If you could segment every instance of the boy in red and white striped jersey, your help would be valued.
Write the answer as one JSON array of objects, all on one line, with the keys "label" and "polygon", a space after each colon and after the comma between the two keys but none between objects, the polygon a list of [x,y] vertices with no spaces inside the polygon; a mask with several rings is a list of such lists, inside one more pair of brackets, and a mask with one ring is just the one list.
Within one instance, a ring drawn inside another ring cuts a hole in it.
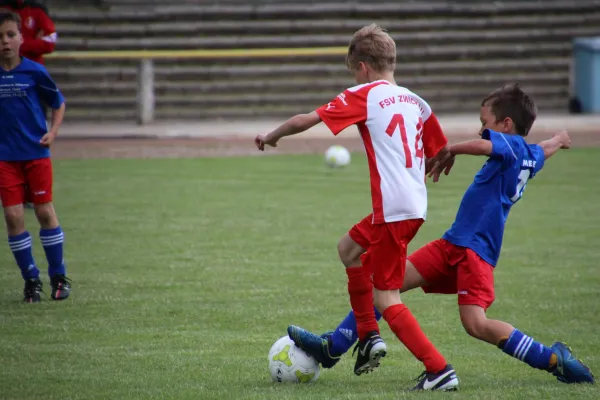
[{"label": "boy in red and white striped jersey", "polygon": [[356,317],[359,340],[357,360],[354,370],[356,375],[371,371],[379,365],[380,358],[385,356],[387,349],[380,335],[373,305],[377,307],[399,340],[424,364],[427,375],[426,389],[452,390],[458,388],[456,373],[425,335],[414,317],[401,300],[399,290],[403,285],[408,245],[426,218],[427,206],[427,193],[425,183],[425,158],[443,157],[448,151],[447,141],[436,118],[427,102],[411,91],[396,84],[394,77],[396,58],[396,44],[382,28],[372,24],[357,31],[350,42],[346,62],[358,85],[345,90],[334,99],[311,113],[296,115],[267,135],[258,135],[254,142],[261,151],[267,146],[275,146],[281,138],[302,132],[323,121],[334,135],[352,125],[357,125],[367,153],[370,176],[373,213],[371,241],[367,251],[360,257],[360,262],[345,262],[351,306]]}]

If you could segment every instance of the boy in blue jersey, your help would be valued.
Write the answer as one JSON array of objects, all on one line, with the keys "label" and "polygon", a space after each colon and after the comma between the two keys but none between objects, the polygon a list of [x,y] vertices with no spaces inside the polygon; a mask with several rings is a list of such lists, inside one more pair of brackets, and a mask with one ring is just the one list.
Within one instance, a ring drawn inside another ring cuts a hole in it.
[{"label": "boy in blue jersey", "polygon": [[[52,164],[50,158],[50,147],[56,137],[64,116],[65,108],[63,96],[43,66],[19,55],[20,47],[23,41],[20,31],[20,16],[9,11],[0,10],[0,194],[8,236],[8,242],[25,281],[24,301],[30,303],[39,302],[42,285],[32,252],[32,239],[25,227],[23,203],[27,200],[33,201],[36,216],[40,224],[39,236],[48,262],[48,271],[52,288],[51,299],[64,300],[70,295],[70,282],[66,275],[66,270],[63,258],[63,234],[52,203]],[[42,106],[42,101],[53,109],[51,127],[48,132]]]},{"label": "boy in blue jersey", "polygon": [[[480,117],[482,125],[480,133],[482,138],[454,144],[447,159],[434,166],[430,174],[437,180],[441,170],[454,160],[449,157],[462,154],[488,156],[487,160],[463,196],[455,221],[442,238],[427,244],[409,256],[402,292],[420,287],[427,293],[457,294],[461,321],[469,335],[497,346],[503,351],[535,368],[551,372],[561,382],[570,383],[595,382],[589,367],[574,358],[570,349],[559,341],[548,348],[505,322],[488,319],[485,311],[495,301],[493,272],[499,257],[505,223],[511,208],[521,197],[526,185],[542,168],[546,160],[562,148],[570,148],[570,138],[566,132],[557,133],[550,139],[534,145],[528,145],[524,138],[529,132],[536,116],[536,107],[532,99],[516,85],[509,85],[492,92],[481,104]],[[335,331],[319,336],[296,326],[288,326],[288,333],[297,345],[312,355],[326,368],[331,368],[343,353],[347,352],[357,339],[354,314],[350,313]],[[369,245],[371,219],[368,217],[352,228],[342,239],[339,246],[342,263],[360,262],[360,255]],[[424,372],[416,389],[435,390],[442,387],[443,381],[438,382]]]}]

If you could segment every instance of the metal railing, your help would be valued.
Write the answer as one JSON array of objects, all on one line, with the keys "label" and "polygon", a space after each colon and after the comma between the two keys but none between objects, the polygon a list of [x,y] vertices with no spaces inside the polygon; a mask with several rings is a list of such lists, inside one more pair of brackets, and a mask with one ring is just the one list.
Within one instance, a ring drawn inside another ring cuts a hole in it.
[{"label": "metal railing", "polygon": [[280,48],[258,49],[224,49],[202,50],[162,50],[148,51],[144,50],[126,51],[66,51],[49,54],[46,58],[50,60],[97,60],[101,61],[114,60],[138,60],[137,117],[138,124],[143,125],[153,122],[155,117],[155,74],[154,61],[158,59],[213,59],[252,58],[314,56],[326,56],[337,55],[344,56],[347,52],[347,47],[317,47],[315,48]]}]

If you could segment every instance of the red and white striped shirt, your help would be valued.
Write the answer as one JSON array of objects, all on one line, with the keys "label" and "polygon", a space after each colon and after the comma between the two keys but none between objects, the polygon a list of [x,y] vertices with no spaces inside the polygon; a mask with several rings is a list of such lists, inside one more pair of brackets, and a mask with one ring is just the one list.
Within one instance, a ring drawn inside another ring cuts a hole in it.
[{"label": "red and white striped shirt", "polygon": [[429,105],[421,98],[407,89],[382,80],[360,85],[347,89],[330,102],[316,110],[322,120],[335,135],[353,124],[357,125],[365,147],[369,165],[373,211],[373,223],[378,224],[413,219],[425,219],[427,211],[427,194],[425,182],[425,168],[424,157],[433,157],[446,145],[447,139]]}]

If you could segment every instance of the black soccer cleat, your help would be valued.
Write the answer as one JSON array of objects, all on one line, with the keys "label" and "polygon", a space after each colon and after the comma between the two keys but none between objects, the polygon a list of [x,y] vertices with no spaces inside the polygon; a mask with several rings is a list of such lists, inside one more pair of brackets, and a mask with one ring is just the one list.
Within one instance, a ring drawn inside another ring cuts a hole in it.
[{"label": "black soccer cleat", "polygon": [[69,297],[71,288],[71,283],[70,279],[65,276],[66,275],[58,274],[51,277],[51,284],[52,288],[51,297],[54,300],[63,300]]},{"label": "black soccer cleat", "polygon": [[29,303],[36,303],[41,301],[40,292],[41,294],[43,285],[39,278],[34,278],[25,280],[24,291],[24,302]]},{"label": "black soccer cleat", "polygon": [[415,380],[419,383],[410,390],[414,391],[427,390],[433,391],[435,390],[444,391],[454,391],[458,390],[459,380],[455,371],[452,365],[448,364],[443,370],[437,373],[432,373],[424,372]]},{"label": "black soccer cleat", "polygon": [[353,355],[358,351],[357,358],[354,369],[354,373],[358,376],[364,373],[370,372],[379,367],[381,358],[385,357],[387,350],[386,344],[377,332],[374,331],[369,333],[369,335],[367,339],[363,341],[359,341],[355,348],[354,347]]}]

